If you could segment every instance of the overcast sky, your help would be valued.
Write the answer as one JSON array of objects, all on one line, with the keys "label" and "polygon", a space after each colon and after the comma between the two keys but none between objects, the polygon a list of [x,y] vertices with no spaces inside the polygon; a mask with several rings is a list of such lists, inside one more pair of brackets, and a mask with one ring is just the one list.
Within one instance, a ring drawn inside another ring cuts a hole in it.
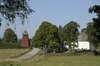
[{"label": "overcast sky", "polygon": [[[21,22],[19,18],[18,17],[13,25],[11,23],[10,26],[7,27],[6,24],[7,21],[0,15],[0,16],[3,20],[2,21],[3,23],[1,27],[0,28],[0,38],[2,38],[5,30],[8,28],[12,28],[15,32],[20,40],[21,37],[22,39],[22,34],[24,30],[27,30],[29,34],[29,38],[32,38],[35,34],[36,31],[39,27],[42,22],[45,21],[51,22],[53,24],[57,26],[61,25],[62,26],[63,26],[71,21],[73,21],[77,22],[80,26],[79,31],[81,31],[81,29],[86,27],[88,22],[92,22],[92,18],[97,16],[95,15],[97,14],[89,14],[88,9],[91,6],[100,4],[100,0],[30,0],[28,3],[30,7],[34,10],[36,11],[33,14],[29,15],[29,19],[25,21],[25,24],[23,25],[21,25],[20,21]],[[16,30],[14,30],[14,27],[16,27]]]}]

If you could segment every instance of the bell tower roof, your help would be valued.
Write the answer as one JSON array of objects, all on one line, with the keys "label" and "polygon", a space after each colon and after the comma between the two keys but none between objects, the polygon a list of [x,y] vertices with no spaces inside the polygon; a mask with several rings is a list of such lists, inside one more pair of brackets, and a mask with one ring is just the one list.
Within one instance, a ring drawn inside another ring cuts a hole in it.
[{"label": "bell tower roof", "polygon": [[22,35],[29,35],[27,31],[25,30]]}]

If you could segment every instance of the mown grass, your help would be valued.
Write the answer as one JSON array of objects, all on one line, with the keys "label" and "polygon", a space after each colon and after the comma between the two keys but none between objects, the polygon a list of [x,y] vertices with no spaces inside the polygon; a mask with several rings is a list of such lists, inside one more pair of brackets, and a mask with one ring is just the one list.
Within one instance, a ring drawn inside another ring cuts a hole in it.
[{"label": "mown grass", "polygon": [[[66,56],[52,55],[43,55],[45,56],[41,55],[37,55],[36,57],[35,55],[35,60],[30,59],[32,60],[28,62],[27,61],[19,62],[8,62],[0,63],[0,66],[4,66],[2,65],[6,66],[10,66],[12,64],[14,66],[19,66],[17,65],[22,66],[100,66],[100,57],[94,56]],[[40,58],[42,59],[39,59]],[[35,61],[37,62],[34,62]]]}]

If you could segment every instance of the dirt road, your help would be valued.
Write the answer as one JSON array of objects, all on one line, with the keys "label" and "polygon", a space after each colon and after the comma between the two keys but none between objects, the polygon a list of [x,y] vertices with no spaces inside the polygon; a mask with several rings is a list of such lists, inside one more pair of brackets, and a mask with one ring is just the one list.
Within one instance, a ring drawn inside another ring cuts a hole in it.
[{"label": "dirt road", "polygon": [[40,49],[36,48],[32,48],[34,49],[30,52],[20,57],[12,59],[15,60],[21,60],[29,58],[36,54]]}]

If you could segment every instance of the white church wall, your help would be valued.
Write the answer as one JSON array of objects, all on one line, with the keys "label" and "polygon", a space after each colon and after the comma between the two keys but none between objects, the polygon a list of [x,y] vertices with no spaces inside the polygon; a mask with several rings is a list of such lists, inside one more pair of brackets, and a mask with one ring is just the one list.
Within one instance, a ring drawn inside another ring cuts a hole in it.
[{"label": "white church wall", "polygon": [[90,47],[90,42],[86,41],[78,41],[78,49],[88,49],[89,51]]},{"label": "white church wall", "polygon": [[[76,42],[75,45],[79,46],[77,47],[73,48],[75,49],[85,49],[89,50],[90,48],[90,42],[86,41],[78,41],[78,45]],[[66,44],[66,48],[69,48],[68,44],[67,46]],[[72,42],[71,44],[73,44]],[[72,47],[73,47],[73,46],[72,45]]]}]

